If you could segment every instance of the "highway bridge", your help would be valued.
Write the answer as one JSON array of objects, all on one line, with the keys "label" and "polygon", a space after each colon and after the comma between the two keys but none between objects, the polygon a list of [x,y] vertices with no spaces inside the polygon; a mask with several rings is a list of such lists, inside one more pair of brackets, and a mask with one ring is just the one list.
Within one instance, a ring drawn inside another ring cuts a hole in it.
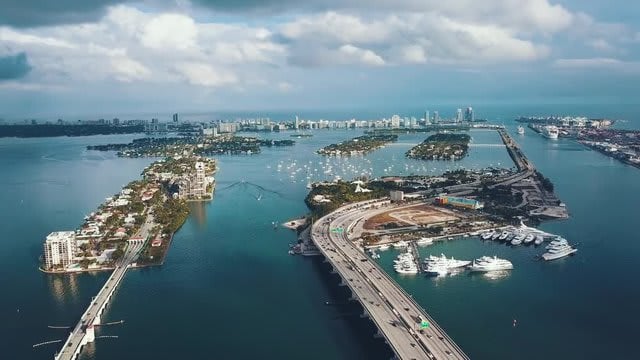
[{"label": "highway bridge", "polygon": [[[391,206],[388,200],[382,199],[346,205],[316,221],[312,226],[311,237],[318,248],[342,279],[341,284],[349,287],[353,297],[361,303],[365,314],[377,326],[379,333],[385,340],[398,359],[470,359],[463,351],[411,296],[407,293],[376,263],[372,261],[349,239],[349,235],[356,223],[382,210],[373,210],[382,207]],[[421,325],[427,323],[426,328]]]},{"label": "highway bridge", "polygon": [[101,325],[101,316],[106,308],[109,301],[112,297],[125,275],[131,264],[136,260],[146,241],[153,226],[153,215],[148,215],[147,219],[138,232],[137,236],[132,237],[128,242],[126,251],[122,258],[117,262],[116,267],[96,296],[92,298],[91,302],[72,331],[61,349],[54,357],[55,360],[72,360],[77,359],[83,348],[86,344],[95,340],[95,326]]}]

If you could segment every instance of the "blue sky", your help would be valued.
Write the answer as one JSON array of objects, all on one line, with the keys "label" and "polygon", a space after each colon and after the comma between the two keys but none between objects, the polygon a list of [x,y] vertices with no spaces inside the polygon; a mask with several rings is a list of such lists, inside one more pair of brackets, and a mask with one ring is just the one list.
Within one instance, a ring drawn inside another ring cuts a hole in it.
[{"label": "blue sky", "polygon": [[640,5],[630,1],[526,0],[304,0],[232,0],[124,1],[120,0],[70,1],[2,0],[0,19],[0,118],[20,116],[61,116],[72,114],[239,110],[381,108],[389,109],[447,103],[471,104],[529,102],[556,103],[560,100],[579,103],[638,103],[640,72],[640,30],[636,20],[640,15]]}]

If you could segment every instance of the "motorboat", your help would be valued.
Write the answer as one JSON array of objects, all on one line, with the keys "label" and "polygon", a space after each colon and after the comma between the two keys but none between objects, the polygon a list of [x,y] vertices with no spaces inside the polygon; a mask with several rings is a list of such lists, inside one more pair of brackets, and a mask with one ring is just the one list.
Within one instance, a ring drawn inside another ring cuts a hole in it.
[{"label": "motorboat", "polygon": [[534,242],[534,243],[536,246],[541,245],[544,241],[544,239],[542,235],[536,235]]},{"label": "motorboat", "polygon": [[535,235],[531,233],[530,233],[528,234],[527,234],[524,240],[523,239],[524,244],[529,244],[535,240]]},{"label": "motorboat", "polygon": [[416,242],[417,245],[429,245],[433,244],[433,239],[429,238],[426,238],[425,237],[418,239]]}]

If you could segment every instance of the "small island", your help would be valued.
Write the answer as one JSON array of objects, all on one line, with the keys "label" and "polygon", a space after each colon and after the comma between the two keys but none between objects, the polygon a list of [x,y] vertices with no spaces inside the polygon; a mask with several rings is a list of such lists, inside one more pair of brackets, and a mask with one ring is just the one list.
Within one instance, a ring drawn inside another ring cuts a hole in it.
[{"label": "small island", "polygon": [[407,158],[426,160],[459,160],[466,156],[468,151],[470,137],[468,134],[446,133],[439,133],[430,136],[420,144],[412,148],[405,154]]},{"label": "small island", "polygon": [[260,139],[253,137],[249,137],[225,135],[216,137],[205,137],[195,136],[181,137],[147,138],[134,139],[131,143],[124,143],[87,146],[87,150],[108,151],[117,151],[117,155],[121,157],[162,157],[168,154],[180,155],[186,151],[199,155],[240,154],[255,154],[260,153],[262,146],[267,147],[294,146],[295,141],[291,140],[280,140]]},{"label": "small island", "polygon": [[140,248],[140,254],[135,266],[149,266],[162,264],[174,234],[186,220],[190,212],[189,201],[207,201],[212,199],[215,188],[215,180],[212,175],[217,171],[215,160],[191,154],[171,157],[154,162],[142,171],[143,178],[127,184],[119,193],[107,198],[95,211],[85,217],[85,220],[77,230],[52,232],[45,240],[43,262],[40,270],[51,273],[109,270],[113,269],[116,263],[124,254],[127,246],[136,246]]},{"label": "small island", "polygon": [[398,136],[394,134],[380,134],[378,135],[368,135],[360,136],[344,142],[329,145],[317,151],[318,154],[328,156],[349,156],[368,153],[382,147],[388,143],[397,141]]}]

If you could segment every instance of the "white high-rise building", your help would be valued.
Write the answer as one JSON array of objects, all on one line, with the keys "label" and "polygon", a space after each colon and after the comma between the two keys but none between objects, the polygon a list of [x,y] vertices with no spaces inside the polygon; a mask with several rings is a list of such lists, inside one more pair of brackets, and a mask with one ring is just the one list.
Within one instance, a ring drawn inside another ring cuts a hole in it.
[{"label": "white high-rise building", "polygon": [[296,130],[300,129],[299,128],[299,117],[296,115],[295,119],[294,128]]},{"label": "white high-rise building", "polygon": [[391,118],[391,126],[395,128],[399,127],[400,125],[400,116],[398,115],[393,115]]},{"label": "white high-rise building", "polygon": [[465,110],[464,120],[470,122],[474,122],[475,120],[474,112],[472,107],[467,107],[466,112]]},{"label": "white high-rise building", "polygon": [[438,123],[440,120],[439,116],[439,112],[438,111],[434,111],[433,120],[434,123]]},{"label": "white high-rise building", "polygon": [[74,231],[59,231],[50,233],[46,238],[44,245],[44,263],[46,268],[49,269],[56,267],[65,267],[73,263],[73,260],[77,251],[77,245]]},{"label": "white high-rise building", "polygon": [[197,197],[203,197],[206,193],[206,189],[207,185],[205,175],[205,164],[199,161],[195,163],[195,176],[191,191],[192,196]]},{"label": "white high-rise building", "polygon": [[458,108],[456,112],[456,122],[462,122],[463,120],[463,118],[462,109]]}]

